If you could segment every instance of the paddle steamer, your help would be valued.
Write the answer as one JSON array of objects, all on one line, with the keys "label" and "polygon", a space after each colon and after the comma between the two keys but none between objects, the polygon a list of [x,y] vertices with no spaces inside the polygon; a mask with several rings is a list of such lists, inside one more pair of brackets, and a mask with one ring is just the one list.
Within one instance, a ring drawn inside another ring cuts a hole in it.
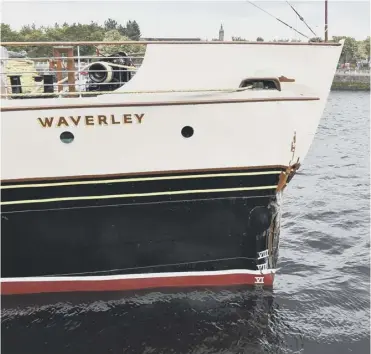
[{"label": "paddle steamer", "polygon": [[[127,53],[120,54],[126,61],[120,64],[102,60],[95,64],[96,80],[92,82],[94,96],[76,97],[74,90],[48,94],[48,84],[38,97],[19,98],[17,92],[3,93],[1,104],[2,139],[1,144],[1,229],[1,282],[3,295],[51,292],[98,291],[195,286],[222,286],[244,284],[272,286],[277,267],[279,240],[281,195],[308,152],[326,103],[343,43],[198,42],[132,42],[147,47],[143,62],[134,75],[127,75],[133,65]],[[113,66],[126,71],[126,82],[115,87]],[[98,91],[99,80],[112,84],[112,92]],[[46,43],[53,46],[87,44],[83,43]],[[2,43],[5,47],[28,44]]]}]

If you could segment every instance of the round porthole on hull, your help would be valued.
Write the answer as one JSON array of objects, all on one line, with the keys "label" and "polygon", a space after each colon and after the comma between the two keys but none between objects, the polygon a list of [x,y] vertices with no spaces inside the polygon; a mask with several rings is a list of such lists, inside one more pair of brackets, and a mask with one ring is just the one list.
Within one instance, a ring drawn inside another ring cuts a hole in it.
[{"label": "round porthole on hull", "polygon": [[68,144],[72,142],[73,142],[74,138],[74,136],[71,132],[65,131],[60,134],[60,139],[63,143]]},{"label": "round porthole on hull", "polygon": [[193,128],[189,126],[186,126],[182,128],[181,133],[183,137],[187,138],[192,137],[194,133],[194,129]]}]

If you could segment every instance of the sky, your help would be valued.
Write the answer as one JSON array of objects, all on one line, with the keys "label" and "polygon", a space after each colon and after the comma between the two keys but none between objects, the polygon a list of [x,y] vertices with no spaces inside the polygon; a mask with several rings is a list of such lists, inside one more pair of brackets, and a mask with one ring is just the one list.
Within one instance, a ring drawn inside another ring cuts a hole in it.
[{"label": "sky", "polygon": [[[250,40],[255,40],[259,35],[266,40],[283,38],[307,40],[306,39],[246,1],[126,1],[122,0],[111,1],[107,0],[95,1],[90,0],[74,1],[51,0],[47,1],[34,1],[2,0],[1,13],[1,22],[9,24],[13,29],[19,29],[26,24],[35,24],[36,26],[78,22],[83,23],[89,23],[94,20],[102,25],[107,18],[111,18],[124,25],[129,20],[136,20],[140,26],[142,37],[186,37],[206,39],[218,38],[219,27],[223,24],[225,35],[225,40],[231,40],[231,36],[238,36]],[[353,0],[347,1],[328,0],[329,37],[344,35],[354,37],[358,40],[364,39],[370,35],[370,2],[366,0],[360,1]],[[310,1],[299,0],[290,2],[318,36],[324,37],[324,1]],[[314,37],[310,31],[289,6],[287,1],[252,1],[257,5],[310,37]]]}]

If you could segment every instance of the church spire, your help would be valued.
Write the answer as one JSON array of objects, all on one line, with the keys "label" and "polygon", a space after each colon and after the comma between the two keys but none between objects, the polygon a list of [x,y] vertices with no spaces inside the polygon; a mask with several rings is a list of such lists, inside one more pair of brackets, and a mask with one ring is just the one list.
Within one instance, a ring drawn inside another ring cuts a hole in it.
[{"label": "church spire", "polygon": [[219,31],[219,41],[224,41],[224,31],[222,23]]}]

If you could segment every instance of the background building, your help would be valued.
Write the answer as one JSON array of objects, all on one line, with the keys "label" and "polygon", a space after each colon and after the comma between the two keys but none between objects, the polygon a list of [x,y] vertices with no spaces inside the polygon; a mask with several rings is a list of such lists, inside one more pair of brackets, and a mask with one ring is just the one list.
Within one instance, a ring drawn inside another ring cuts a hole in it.
[{"label": "background building", "polygon": [[224,41],[224,31],[222,23],[219,31],[219,41]]}]

